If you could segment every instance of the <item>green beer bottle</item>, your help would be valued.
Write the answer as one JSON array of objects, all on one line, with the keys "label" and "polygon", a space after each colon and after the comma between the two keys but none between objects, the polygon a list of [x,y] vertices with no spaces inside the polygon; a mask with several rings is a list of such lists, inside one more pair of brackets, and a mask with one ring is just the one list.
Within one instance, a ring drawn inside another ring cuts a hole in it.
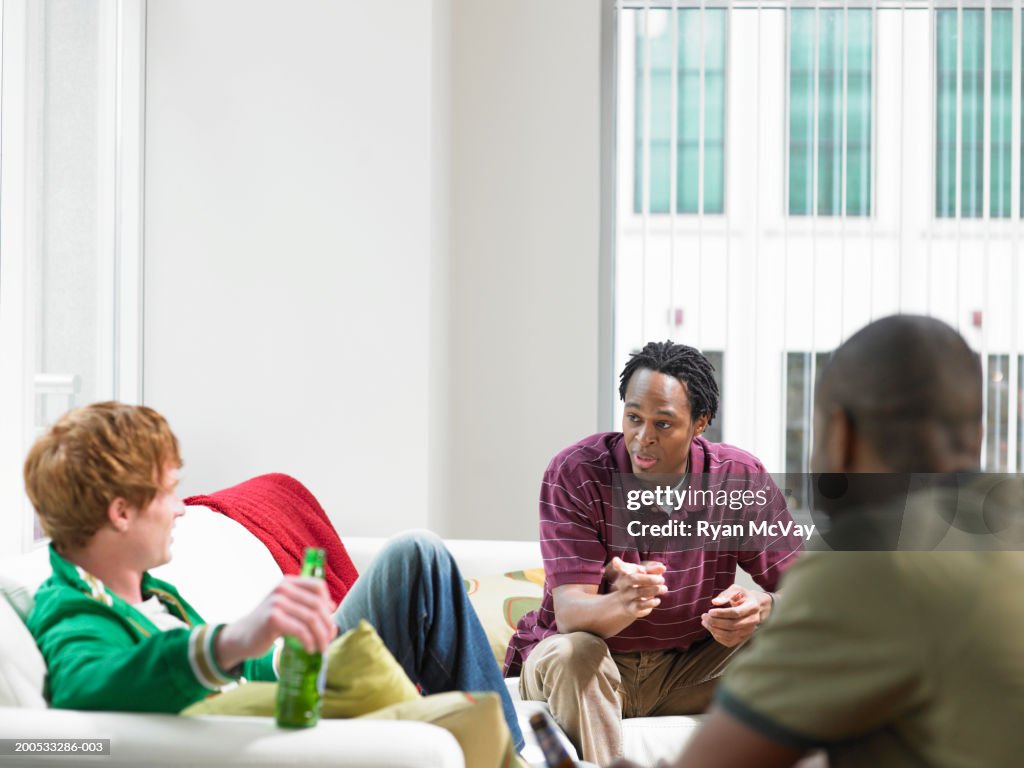
[{"label": "green beer bottle", "polygon": [[[302,728],[315,726],[320,719],[320,700],[326,669],[320,652],[307,653],[299,640],[286,635],[279,662],[279,677],[276,702],[276,720],[279,727]],[[301,576],[323,579],[325,554],[324,549],[308,547],[305,551]]]}]

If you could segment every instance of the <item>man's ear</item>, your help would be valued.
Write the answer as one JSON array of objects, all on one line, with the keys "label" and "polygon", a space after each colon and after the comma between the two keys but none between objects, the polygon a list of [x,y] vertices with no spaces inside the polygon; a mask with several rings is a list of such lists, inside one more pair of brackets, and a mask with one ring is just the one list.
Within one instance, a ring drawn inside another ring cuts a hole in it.
[{"label": "man's ear", "polygon": [[695,425],[695,434],[699,435],[703,433],[706,429],[709,422],[709,418],[707,414],[703,414],[696,420]]},{"label": "man's ear", "polygon": [[110,502],[107,512],[109,522],[114,529],[119,532],[124,532],[127,528],[131,520],[131,508],[127,501],[122,497],[117,497]]},{"label": "man's ear", "polygon": [[852,470],[855,459],[855,428],[847,410],[840,408],[835,408],[829,414],[824,446],[828,460],[828,466],[835,472],[846,472]]}]

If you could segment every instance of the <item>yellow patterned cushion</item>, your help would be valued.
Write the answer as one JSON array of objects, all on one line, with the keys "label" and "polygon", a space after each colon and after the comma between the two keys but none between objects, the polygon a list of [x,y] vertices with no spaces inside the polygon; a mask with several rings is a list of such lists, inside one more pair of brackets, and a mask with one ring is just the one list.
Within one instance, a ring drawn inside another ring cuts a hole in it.
[{"label": "yellow patterned cushion", "polygon": [[519,620],[523,615],[540,607],[543,594],[544,568],[534,568],[497,575],[465,579],[466,587],[471,602],[485,630],[493,652],[499,664],[504,662],[506,649]]}]

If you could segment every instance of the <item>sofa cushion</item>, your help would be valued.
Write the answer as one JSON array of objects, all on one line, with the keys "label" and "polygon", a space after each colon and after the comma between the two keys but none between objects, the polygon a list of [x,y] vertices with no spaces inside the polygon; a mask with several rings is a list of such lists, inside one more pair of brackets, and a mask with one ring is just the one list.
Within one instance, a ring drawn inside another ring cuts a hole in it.
[{"label": "sofa cushion", "polygon": [[6,599],[0,598],[0,707],[46,708],[46,703],[42,695],[46,666],[33,638],[18,614]]},{"label": "sofa cushion", "polygon": [[493,653],[499,665],[503,665],[507,647],[519,620],[523,615],[540,607],[543,594],[544,572],[542,568],[516,570],[501,574],[470,576],[465,577],[465,585],[471,603],[484,628]]},{"label": "sofa cushion", "polygon": [[[350,718],[400,703],[420,698],[420,694],[369,623],[362,619],[356,628],[348,631],[332,643],[327,652],[326,686],[322,698],[321,713],[324,718]],[[220,695],[211,696],[184,709],[182,715],[194,716],[207,715],[269,716],[275,713],[277,684],[268,682],[249,682]]]},{"label": "sofa cushion", "polygon": [[34,595],[40,585],[51,574],[48,546],[39,546],[27,553],[0,560],[0,596],[6,599],[22,619],[26,620],[34,605]]},{"label": "sofa cushion", "polygon": [[362,619],[355,628],[348,631],[332,644],[328,652],[326,686],[323,707],[324,715],[330,717],[354,717],[395,704],[420,698],[419,692],[368,621]]},{"label": "sofa cushion", "polygon": [[[677,758],[683,746],[695,732],[704,715],[687,716],[668,716],[629,718],[622,721],[623,753],[626,758],[641,765],[653,765],[663,760],[669,763]],[[535,741],[528,722],[530,714],[540,711],[551,714],[548,704],[542,701],[522,700],[519,689],[519,677],[507,678],[505,682],[516,708],[518,718],[527,740],[527,749],[522,753],[532,764],[536,760],[543,764],[543,755]],[[565,735],[559,731],[561,741],[572,757],[578,753]]]},{"label": "sofa cushion", "polygon": [[677,759],[684,745],[695,733],[705,715],[692,716],[667,716],[631,718],[623,720],[623,754],[629,759],[642,765],[653,765],[661,761],[671,762]]},{"label": "sofa cushion", "polygon": [[494,768],[518,765],[509,730],[505,721],[500,700],[495,693],[471,693],[452,691],[394,705],[362,716],[366,719],[387,720],[413,720],[430,723],[443,728],[454,735],[463,751],[466,768]]},{"label": "sofa cushion", "polygon": [[24,622],[33,607],[35,590],[50,573],[48,547],[38,547],[26,554],[4,559],[0,564],[0,706],[35,708],[46,708],[46,703],[42,695],[46,669],[44,660]]}]

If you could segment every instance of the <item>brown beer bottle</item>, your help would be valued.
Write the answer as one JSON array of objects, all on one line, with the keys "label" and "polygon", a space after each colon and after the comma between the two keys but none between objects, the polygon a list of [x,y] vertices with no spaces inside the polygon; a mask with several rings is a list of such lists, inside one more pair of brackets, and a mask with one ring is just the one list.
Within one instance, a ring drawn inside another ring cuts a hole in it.
[{"label": "brown beer bottle", "polygon": [[547,768],[576,768],[576,764],[569,756],[558,737],[555,727],[543,712],[537,712],[530,716],[529,721],[544,755]]}]

